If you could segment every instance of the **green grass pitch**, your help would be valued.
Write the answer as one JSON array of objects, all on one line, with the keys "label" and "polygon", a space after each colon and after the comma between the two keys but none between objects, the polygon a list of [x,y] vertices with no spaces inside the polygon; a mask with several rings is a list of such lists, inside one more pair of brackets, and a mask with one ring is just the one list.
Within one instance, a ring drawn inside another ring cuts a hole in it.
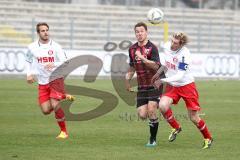
[{"label": "green grass pitch", "polygon": [[[26,84],[24,79],[0,79],[0,160],[75,160],[77,159],[88,160],[157,160],[237,160],[240,156],[240,95],[240,88],[239,81],[198,81],[197,86],[199,90],[202,116],[206,122],[214,138],[214,142],[212,148],[208,150],[201,150],[203,140],[198,130],[186,117],[186,110],[182,101],[179,105],[173,108],[174,113],[181,123],[183,130],[175,142],[171,143],[167,141],[170,130],[170,128],[164,120],[160,120],[160,126],[158,134],[158,146],[154,148],[147,148],[144,146],[148,139],[149,133],[147,122],[139,121],[136,116],[136,110],[135,106],[129,106],[118,97],[119,101],[118,106],[112,111],[98,118],[87,121],[68,121],[67,125],[70,136],[68,140],[56,140],[55,138],[59,131],[53,115],[43,116],[37,104],[37,94],[36,85],[31,86]],[[101,100],[77,95],[77,99],[72,106],[71,112],[75,113],[88,111],[99,105]],[[67,84],[89,87],[100,90],[110,92],[116,96],[118,96],[114,90],[110,80],[98,80],[93,83],[86,83],[81,80],[67,80]]]}]

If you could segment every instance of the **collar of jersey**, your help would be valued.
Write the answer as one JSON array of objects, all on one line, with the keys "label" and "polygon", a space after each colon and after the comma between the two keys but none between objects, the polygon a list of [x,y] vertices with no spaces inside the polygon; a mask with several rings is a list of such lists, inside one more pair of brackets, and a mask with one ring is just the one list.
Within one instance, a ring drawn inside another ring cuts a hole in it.
[{"label": "collar of jersey", "polygon": [[52,45],[52,40],[50,39],[48,43],[44,44],[40,43],[39,39],[38,42],[39,48],[41,46],[48,45]]}]

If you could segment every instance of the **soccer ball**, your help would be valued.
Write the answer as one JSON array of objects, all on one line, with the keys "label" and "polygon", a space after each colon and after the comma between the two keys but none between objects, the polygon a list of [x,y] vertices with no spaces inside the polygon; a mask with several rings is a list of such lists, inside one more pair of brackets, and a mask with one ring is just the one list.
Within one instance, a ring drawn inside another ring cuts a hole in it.
[{"label": "soccer ball", "polygon": [[155,24],[159,24],[162,20],[163,22],[164,14],[164,13],[161,9],[157,8],[153,8],[149,10],[147,14],[147,18],[150,23]]}]

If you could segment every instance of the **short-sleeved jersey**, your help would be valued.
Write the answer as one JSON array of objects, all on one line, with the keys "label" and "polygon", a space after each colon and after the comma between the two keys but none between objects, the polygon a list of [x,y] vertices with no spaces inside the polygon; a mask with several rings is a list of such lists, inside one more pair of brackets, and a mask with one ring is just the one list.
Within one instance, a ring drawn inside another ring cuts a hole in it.
[{"label": "short-sleeved jersey", "polygon": [[170,85],[175,86],[183,86],[190,83],[194,82],[194,78],[190,72],[191,66],[191,58],[190,51],[184,46],[178,50],[176,51],[172,51],[171,48],[171,42],[167,42],[166,44],[165,42],[163,49],[164,49],[164,53],[161,56],[161,64],[167,67],[168,69],[166,73],[165,72],[166,77],[171,77],[175,75],[180,71],[185,71],[184,74],[183,78],[175,82],[169,82]]},{"label": "short-sleeved jersey", "polygon": [[[38,41],[36,41],[32,43],[28,46],[28,51],[25,58],[28,63],[32,63],[33,71],[36,76],[37,76],[38,82],[38,83],[43,85],[49,83],[49,79],[53,71],[60,65],[65,61],[67,60],[65,53],[62,48],[59,44],[52,40],[50,40],[49,43],[45,44],[42,44]],[[48,63],[54,63],[54,68],[50,71],[47,70],[43,67]]]},{"label": "short-sleeved jersey", "polygon": [[160,65],[160,62],[158,50],[157,48],[152,42],[148,41],[146,45],[143,46],[139,46],[138,43],[133,44],[129,49],[129,57],[130,59],[129,64],[130,66],[135,68],[137,76],[138,86],[139,89],[146,89],[150,87],[152,87],[151,80],[153,76],[153,75],[157,72],[152,69],[146,66],[140,59],[136,57],[135,53],[136,51],[140,51],[143,56],[149,60],[153,61]]}]

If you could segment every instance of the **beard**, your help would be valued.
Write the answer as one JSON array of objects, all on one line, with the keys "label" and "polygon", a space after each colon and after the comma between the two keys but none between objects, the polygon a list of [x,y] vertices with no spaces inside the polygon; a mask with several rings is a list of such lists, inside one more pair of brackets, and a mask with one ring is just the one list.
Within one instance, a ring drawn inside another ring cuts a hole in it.
[{"label": "beard", "polygon": [[49,40],[49,36],[43,36],[39,38],[43,41],[48,41]]}]

